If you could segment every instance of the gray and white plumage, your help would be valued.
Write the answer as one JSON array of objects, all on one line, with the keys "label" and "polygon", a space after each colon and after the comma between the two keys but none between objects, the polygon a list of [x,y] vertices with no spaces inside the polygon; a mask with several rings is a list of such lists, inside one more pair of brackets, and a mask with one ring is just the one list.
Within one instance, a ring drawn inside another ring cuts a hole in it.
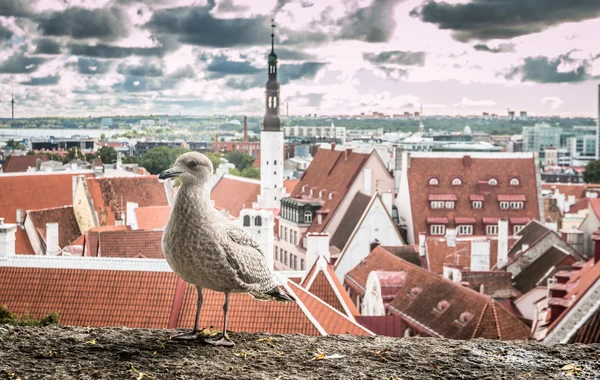
[{"label": "gray and white plumage", "polygon": [[[260,247],[249,233],[229,221],[211,205],[210,199],[212,164],[206,156],[196,152],[189,152],[180,156],[172,168],[163,172],[159,177],[163,179],[176,176],[180,178],[181,184],[175,196],[173,207],[163,235],[162,244],[163,252],[167,261],[175,273],[188,283],[195,285],[200,293],[203,288],[225,293],[227,297],[230,292],[237,293],[246,292],[258,299],[269,300],[290,301],[294,300],[281,291],[271,275]],[[199,303],[201,307],[201,293]]]}]

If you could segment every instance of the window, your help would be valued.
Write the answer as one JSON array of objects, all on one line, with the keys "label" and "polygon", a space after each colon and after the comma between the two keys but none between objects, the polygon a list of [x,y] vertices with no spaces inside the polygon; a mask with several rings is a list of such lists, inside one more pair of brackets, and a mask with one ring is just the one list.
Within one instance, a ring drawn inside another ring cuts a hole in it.
[{"label": "window", "polygon": [[294,257],[293,266],[294,270],[297,270],[297,257],[295,254]]},{"label": "window", "polygon": [[279,251],[278,247],[275,247],[275,260],[278,261],[279,261]]},{"label": "window", "polygon": [[249,227],[251,222],[250,221],[250,217],[249,215],[245,215],[243,219],[243,226],[245,227]]},{"label": "window", "polygon": [[328,195],[329,200],[332,200],[333,198],[333,193],[329,193],[329,197]]},{"label": "window", "polygon": [[459,225],[457,229],[457,234],[460,235],[472,235],[473,233],[473,226],[471,225]]},{"label": "window", "polygon": [[509,207],[509,202],[499,202],[499,205],[501,209],[508,209]]},{"label": "window", "polygon": [[274,171],[274,175],[277,175],[277,173],[278,172]]},{"label": "window", "polygon": [[323,191],[322,189],[320,192],[319,190],[319,198],[322,198],[324,192]]},{"label": "window", "polygon": [[274,160],[274,165],[277,165],[277,160]]},{"label": "window", "polygon": [[486,228],[486,235],[497,235],[498,233],[498,225],[487,225]]},{"label": "window", "polygon": [[494,186],[498,185],[498,181],[494,178],[490,178],[492,179],[489,179],[488,184],[492,186]]},{"label": "window", "polygon": [[437,178],[431,178],[429,181],[429,185],[439,185],[439,182]]},{"label": "window", "polygon": [[510,185],[516,186],[520,184],[520,183],[519,179],[515,178],[512,178],[510,181]]},{"label": "window", "polygon": [[288,252],[286,251],[284,251],[284,263],[287,267],[288,263]]},{"label": "window", "polygon": [[283,238],[283,228],[284,227],[280,226],[279,235],[280,238]]},{"label": "window", "polygon": [[305,192],[307,185],[303,185],[302,188],[302,192]]},{"label": "window", "polygon": [[309,193],[309,196],[312,197],[313,195],[313,189],[311,189]]},{"label": "window", "polygon": [[524,202],[510,202],[510,208],[513,209],[523,209],[524,204],[522,203]]},{"label": "window", "polygon": [[514,225],[513,230],[514,230],[514,234],[516,234],[522,230],[525,226],[526,225]]},{"label": "window", "polygon": [[294,237],[293,242],[296,246],[297,242],[297,238],[298,232],[296,231],[294,231]]},{"label": "window", "polygon": [[445,204],[445,208],[448,209],[454,209],[455,205],[455,202],[453,201],[446,201]]},{"label": "window", "polygon": [[262,226],[262,218],[260,216],[256,216],[258,217],[255,217],[255,226]]},{"label": "window", "polygon": [[304,223],[311,223],[312,221],[312,215],[311,211],[307,210],[304,214]]},{"label": "window", "polygon": [[480,209],[482,208],[483,202],[481,201],[473,201],[472,204],[472,208],[476,209]]},{"label": "window", "polygon": [[301,270],[305,270],[305,264],[304,259],[302,259],[300,260],[301,266]]},{"label": "window", "polygon": [[431,225],[430,229],[431,235],[444,235],[445,233],[445,225]]},{"label": "window", "polygon": [[444,208],[445,202],[443,201],[432,201],[431,204],[431,208],[434,209],[439,209]]},{"label": "window", "polygon": [[460,185],[462,184],[462,180],[460,178],[456,178],[452,180],[452,185]]}]

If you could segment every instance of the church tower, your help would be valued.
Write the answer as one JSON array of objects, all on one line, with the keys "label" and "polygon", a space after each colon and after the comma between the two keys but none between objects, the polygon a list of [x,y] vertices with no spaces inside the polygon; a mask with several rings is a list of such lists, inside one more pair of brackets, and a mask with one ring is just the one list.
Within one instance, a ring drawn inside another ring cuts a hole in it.
[{"label": "church tower", "polygon": [[285,195],[285,189],[283,185],[284,138],[283,125],[282,119],[279,112],[280,104],[280,85],[277,79],[277,56],[274,49],[274,37],[275,25],[271,24],[272,32],[271,37],[272,47],[271,52],[268,57],[268,79],[265,92],[266,111],[262,122],[260,163],[261,171],[260,175],[261,191],[258,204],[260,208],[280,209],[280,201]]}]

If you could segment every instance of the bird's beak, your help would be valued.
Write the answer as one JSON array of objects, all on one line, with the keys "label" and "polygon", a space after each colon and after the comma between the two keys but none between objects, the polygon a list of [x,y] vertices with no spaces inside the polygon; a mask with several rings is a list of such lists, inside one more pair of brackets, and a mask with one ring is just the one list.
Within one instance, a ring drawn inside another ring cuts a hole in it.
[{"label": "bird's beak", "polygon": [[172,168],[170,169],[168,169],[160,173],[158,178],[161,180],[163,180],[165,179],[179,176],[183,172],[175,170]]}]

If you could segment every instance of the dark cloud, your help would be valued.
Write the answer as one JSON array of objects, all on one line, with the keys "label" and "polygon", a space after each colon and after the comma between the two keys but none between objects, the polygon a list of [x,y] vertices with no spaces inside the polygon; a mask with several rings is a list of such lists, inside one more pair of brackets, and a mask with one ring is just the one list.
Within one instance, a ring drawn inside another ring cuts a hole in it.
[{"label": "dark cloud", "polygon": [[0,73],[31,73],[37,70],[40,64],[44,63],[46,59],[38,57],[32,57],[26,56],[22,53],[15,53],[3,62],[0,62]]},{"label": "dark cloud", "polygon": [[117,72],[121,74],[126,75],[141,77],[159,77],[163,76],[163,72],[162,65],[158,62],[153,62],[148,60],[144,60],[141,64],[137,65],[133,65],[122,63],[117,67]]},{"label": "dark cloud", "polygon": [[263,71],[262,69],[253,66],[249,63],[245,61],[230,61],[226,57],[222,55],[218,55],[213,57],[211,62],[207,65],[206,70],[211,73],[211,77],[218,78],[223,77],[229,75],[251,75]]},{"label": "dark cloud", "polygon": [[35,40],[36,45],[35,54],[43,54],[56,55],[61,54],[62,49],[59,43],[52,39],[45,38]]},{"label": "dark cloud", "polygon": [[[300,64],[283,64],[279,66],[278,73],[278,79],[281,84],[286,84],[292,81],[302,79],[313,79],[321,68],[325,67],[325,63],[315,62],[307,62]],[[266,81],[266,78],[263,79]]]},{"label": "dark cloud", "polygon": [[94,59],[83,58],[79,57],[77,62],[77,66],[79,74],[90,75],[94,75],[103,74],[109,71],[111,66],[111,63],[107,61],[102,61]]},{"label": "dark cloud", "polygon": [[283,48],[279,47],[275,50],[280,60],[289,60],[304,61],[317,59],[314,55],[301,51],[302,50]]},{"label": "dark cloud", "polygon": [[0,26],[0,41],[4,40],[8,40],[12,38],[13,34],[13,32],[9,29],[6,28],[1,25]]},{"label": "dark cloud", "polygon": [[473,46],[474,50],[479,51],[481,51],[493,53],[499,53],[514,52],[515,50],[515,45],[511,43],[508,43],[504,44],[500,44],[498,47],[494,48],[487,46],[489,45],[483,44],[477,44]]},{"label": "dark cloud", "polygon": [[454,31],[454,38],[460,41],[468,41],[472,39],[486,40],[495,39],[507,39],[518,36],[539,32],[552,26],[568,22],[575,22],[595,18],[600,15],[600,1],[594,0],[582,0],[578,1],[568,0],[474,0],[468,3],[458,4],[452,4],[430,0],[423,7],[413,9],[410,14],[426,22],[436,24],[440,28]]},{"label": "dark cloud", "polygon": [[0,3],[0,16],[9,16],[21,17],[30,15],[31,12],[29,6],[26,1],[22,0],[2,0]]},{"label": "dark cloud", "polygon": [[377,54],[373,53],[364,53],[363,58],[368,61],[375,64],[394,64],[398,65],[419,66],[423,66],[425,63],[425,52],[396,51],[385,51]]},{"label": "dark cloud", "polygon": [[185,79],[194,78],[195,76],[195,72],[192,66],[191,65],[187,65],[175,71],[167,76],[167,78],[172,79]]},{"label": "dark cloud", "polygon": [[24,82],[20,82],[20,84],[24,85],[33,86],[46,86],[55,85],[59,82],[60,78],[60,76],[56,75],[55,76],[35,77],[30,78],[29,80]]},{"label": "dark cloud", "polygon": [[320,93],[309,93],[305,94],[298,94],[288,97],[288,101],[294,104],[300,102],[306,102],[306,105],[310,107],[319,107],[321,104],[325,95],[326,94]]},{"label": "dark cloud", "polygon": [[358,40],[369,42],[385,42],[389,41],[394,31],[396,26],[394,9],[400,0],[374,0],[373,3],[366,7],[357,10],[351,14],[343,18],[339,23],[341,27],[340,38]]},{"label": "dark cloud", "polygon": [[175,49],[178,45],[171,43],[164,43],[159,46],[147,48],[133,47],[122,47],[103,44],[90,45],[78,44],[71,44],[68,46],[69,50],[72,55],[93,57],[100,58],[122,58],[134,56],[152,57],[150,56],[162,57],[167,53]]},{"label": "dark cloud", "polygon": [[92,10],[76,7],[71,7],[61,12],[56,12],[42,16],[40,18],[38,26],[42,34],[50,36],[69,36],[75,39],[95,38],[112,41],[124,37],[128,36],[128,20],[120,8],[116,7]]},{"label": "dark cloud", "polygon": [[508,79],[513,79],[520,76],[522,82],[553,83],[567,83],[580,82],[591,78],[590,74],[587,72],[589,65],[586,61],[578,65],[574,70],[565,72],[558,69],[561,64],[575,62],[569,57],[569,53],[558,57],[552,60],[542,56],[536,57],[529,57],[525,59],[523,64],[512,69],[509,73],[504,76]]},{"label": "dark cloud", "polygon": [[215,18],[209,13],[213,6],[203,7],[185,7],[156,11],[146,26],[152,31],[161,35],[167,34],[176,35],[180,42],[196,45],[217,47],[246,46],[268,43],[270,32],[268,19],[262,18],[243,18],[221,19]]},{"label": "dark cloud", "polygon": [[120,83],[113,85],[113,89],[120,92],[146,92],[161,91],[170,89],[174,88],[177,82],[175,80],[154,78],[149,77],[131,76],[126,76],[124,81]]},{"label": "dark cloud", "polygon": [[225,85],[230,88],[236,90],[247,90],[253,88],[259,87],[264,85],[266,81],[264,78],[261,81],[260,77],[256,76],[252,78],[245,78],[235,77],[229,78],[225,81]]}]

